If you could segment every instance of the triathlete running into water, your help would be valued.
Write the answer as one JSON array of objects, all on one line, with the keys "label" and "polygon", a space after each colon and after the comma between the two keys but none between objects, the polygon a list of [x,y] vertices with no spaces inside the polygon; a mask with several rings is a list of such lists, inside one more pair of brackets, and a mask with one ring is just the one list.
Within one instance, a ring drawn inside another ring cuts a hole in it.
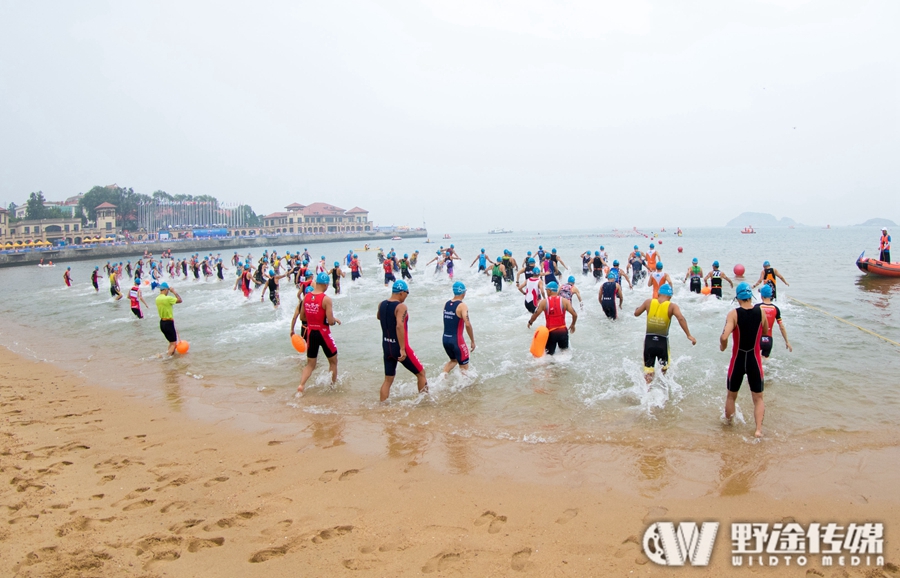
[{"label": "triathlete running into water", "polygon": [[[445,351],[450,359],[443,368],[443,373],[448,374],[457,364],[463,373],[466,373],[469,360],[469,354],[476,347],[472,325],[469,319],[467,305],[463,303],[466,292],[466,286],[458,281],[453,284],[452,290],[455,297],[444,304],[443,319],[444,328],[442,338],[442,343]],[[463,327],[469,337],[471,347],[467,347],[464,339]]]},{"label": "triathlete running into water", "polygon": [[506,271],[505,267],[502,263],[502,258],[497,256],[496,262],[487,274],[491,274],[491,279],[497,292],[502,291],[503,281]]},{"label": "triathlete running into water", "polygon": [[736,295],[740,306],[727,314],[724,330],[720,337],[720,350],[725,351],[730,336],[734,333],[733,348],[726,381],[728,391],[725,404],[725,419],[730,425],[735,412],[735,404],[738,392],[746,375],[751,392],[754,408],[754,415],[756,426],[755,437],[762,437],[761,429],[765,411],[763,395],[764,387],[764,375],[760,347],[760,338],[768,333],[768,325],[766,317],[761,309],[752,305],[753,292],[749,284],[742,281],[736,288]]},{"label": "triathlete running into water", "polygon": [[570,275],[568,278],[566,283],[559,287],[559,296],[572,302],[572,296],[575,295],[579,300],[579,308],[583,311],[583,303],[582,298],[578,289],[575,285],[576,280],[575,277]]},{"label": "triathlete running into water", "polygon": [[278,280],[288,276],[289,273],[287,273],[276,275],[274,269],[269,269],[268,276],[265,282],[260,301],[263,302],[268,291],[270,300],[276,309],[280,304],[280,300],[278,291],[279,287]]},{"label": "triathlete running into water", "polygon": [[544,289],[542,280],[539,269],[534,268],[529,272],[525,273],[526,277],[525,281],[516,286],[522,294],[525,295],[525,306],[529,313],[534,313],[538,304],[544,297]]},{"label": "triathlete running into water", "polygon": [[690,279],[690,291],[698,294],[702,292],[702,283],[703,273],[702,269],[698,264],[698,259],[693,257],[691,267],[689,267],[683,281]]},{"label": "triathlete running into water", "polygon": [[[543,312],[545,316],[545,324],[549,332],[546,347],[547,354],[554,355],[558,346],[562,351],[569,348],[569,334],[575,332],[578,315],[569,300],[558,296],[559,287],[555,281],[547,284],[547,297],[539,302],[528,323],[529,330],[534,321]],[[566,311],[572,316],[571,326],[566,327]]]},{"label": "triathlete running into water", "polygon": [[67,267],[67,268],[63,275],[64,281],[67,287],[71,287],[72,282],[71,273],[71,267]]},{"label": "triathlete running into water", "polygon": [[485,248],[482,248],[480,253],[473,261],[470,265],[470,267],[474,266],[477,261],[478,263],[478,273],[486,271],[488,263],[488,259],[485,252]]},{"label": "triathlete running into water", "polygon": [[605,263],[602,256],[599,251],[595,251],[591,263],[592,273],[596,283],[600,282],[604,276]]},{"label": "triathlete running into water", "polygon": [[332,287],[334,288],[335,294],[340,294],[341,290],[341,280],[345,275],[338,261],[335,261],[332,269],[328,272],[331,278]]},{"label": "triathlete running into water", "polygon": [[780,309],[772,303],[772,289],[768,284],[761,287],[759,292],[763,303],[755,305],[765,313],[768,329],[767,333],[760,338],[760,346],[761,354],[765,359],[770,356],[773,345],[773,327],[776,322],[778,325],[788,351],[792,352],[792,347],[788,339],[787,333],[780,314]]},{"label": "triathlete running into water", "polygon": [[691,334],[686,320],[677,304],[671,302],[673,291],[671,284],[666,283],[659,287],[658,296],[644,301],[635,311],[635,317],[639,317],[647,311],[646,335],[644,345],[644,363],[645,381],[650,385],[655,375],[655,363],[659,360],[663,374],[667,372],[669,361],[669,351],[668,334],[672,317],[676,318],[685,334],[692,344],[696,346],[696,340]]},{"label": "triathlete running into water", "polygon": [[95,267],[91,274],[91,283],[95,290],[95,292],[99,292],[99,279],[100,275],[98,266]]},{"label": "triathlete running into water", "polygon": [[668,284],[670,288],[674,285],[668,273],[663,272],[663,264],[660,260],[655,263],[655,271],[650,273],[647,286],[652,287],[652,298],[656,299],[659,295],[659,289],[664,284]]},{"label": "triathlete running into water", "polygon": [[623,305],[623,291],[614,271],[608,274],[608,279],[601,287],[598,295],[598,299],[604,312],[609,319],[617,320],[616,298],[618,298],[620,309]]},{"label": "triathlete running into water", "polygon": [[380,400],[384,401],[389,397],[391,387],[395,378],[397,363],[401,364],[417,377],[417,388],[420,393],[427,391],[427,381],[422,364],[418,360],[408,342],[408,309],[404,302],[408,296],[409,290],[407,283],[401,279],[392,284],[392,293],[390,299],[380,302],[376,318],[380,321],[383,335],[382,341],[385,378],[380,389]]},{"label": "triathlete running into water", "polygon": [[764,283],[770,285],[772,289],[772,299],[777,298],[776,282],[776,278],[781,280],[786,286],[790,286],[789,284],[777,270],[771,266],[769,261],[764,261],[763,268],[759,280],[751,287],[754,288]]},{"label": "triathlete running into water", "polygon": [[712,270],[706,276],[704,280],[705,284],[709,284],[711,289],[711,293],[721,300],[722,294],[722,280],[726,280],[733,289],[734,285],[732,281],[724,272],[719,270],[719,262],[715,260],[712,264]]},{"label": "triathlete running into water", "polygon": [[319,348],[323,350],[328,361],[331,374],[331,384],[335,385],[337,378],[337,347],[330,332],[330,327],[342,322],[333,316],[333,309],[331,297],[325,295],[329,282],[329,275],[323,271],[315,277],[315,289],[311,292],[305,293],[302,301],[295,310],[292,320],[290,334],[294,335],[296,323],[298,316],[306,326],[306,349],[307,363],[303,370],[300,383],[297,390],[301,394],[304,390],[307,382],[316,367]]},{"label": "triathlete running into water", "polygon": [[145,306],[149,307],[144,300],[142,294],[140,286],[140,279],[135,279],[133,287],[129,290],[129,298],[133,314],[139,319],[143,319],[143,314],[140,306],[142,302]]}]

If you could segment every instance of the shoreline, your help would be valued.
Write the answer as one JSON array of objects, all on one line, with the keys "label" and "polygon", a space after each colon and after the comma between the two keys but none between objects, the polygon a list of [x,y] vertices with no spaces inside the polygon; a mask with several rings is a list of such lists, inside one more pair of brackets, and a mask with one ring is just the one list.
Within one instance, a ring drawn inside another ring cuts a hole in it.
[{"label": "shoreline", "polygon": [[[581,453],[561,444],[541,446],[451,438],[422,428],[393,427],[389,424],[346,424],[340,416],[304,416],[309,421],[267,424],[259,416],[253,427],[241,427],[239,413],[227,408],[198,419],[189,408],[199,397],[174,403],[161,392],[143,393],[88,384],[73,373],[0,349],[1,466],[8,483],[0,486],[7,524],[0,526],[0,557],[20,576],[171,576],[422,575],[671,575],[671,570],[648,562],[638,543],[648,524],[656,520],[781,521],[790,518],[802,523],[884,521],[886,562],[898,562],[900,542],[891,540],[900,517],[894,464],[900,453],[895,443],[875,444],[865,450],[784,461],[749,444],[722,458],[682,450],[606,446]],[[732,572],[727,529],[722,531],[707,572]],[[806,568],[759,568],[768,575],[804,575],[808,568],[830,577],[838,570],[810,565]],[[718,492],[699,482],[710,467],[718,468]],[[871,575],[872,567],[845,568],[849,576]]]},{"label": "shoreline", "polygon": [[[228,237],[208,239],[192,239],[172,241],[161,241],[92,246],[80,246],[73,248],[55,248],[24,253],[9,252],[0,254],[0,268],[24,265],[34,265],[43,259],[60,263],[95,258],[140,256],[147,252],[158,254],[165,250],[170,250],[179,253],[212,249],[216,250],[265,247],[293,244],[313,244],[348,241],[389,240],[398,233],[389,233],[336,234],[324,235],[287,235],[242,237]],[[405,234],[404,239],[427,238],[427,231],[411,231]]]}]

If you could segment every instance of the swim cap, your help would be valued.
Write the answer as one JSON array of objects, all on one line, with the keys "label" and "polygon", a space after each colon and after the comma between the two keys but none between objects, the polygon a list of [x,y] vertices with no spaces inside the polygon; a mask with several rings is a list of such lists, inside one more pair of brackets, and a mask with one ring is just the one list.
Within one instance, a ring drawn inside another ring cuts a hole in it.
[{"label": "swim cap", "polygon": [[698,259],[696,257],[692,259],[692,263],[696,264],[698,263]]},{"label": "swim cap", "polygon": [[714,261],[712,264],[713,267],[719,267],[719,263],[718,261]]},{"label": "swim cap", "polygon": [[614,272],[610,272],[607,277],[607,278],[611,280],[615,280],[616,279],[616,275]]},{"label": "swim cap", "polygon": [[275,271],[271,269],[268,271],[268,275],[270,276],[274,276],[275,275]]},{"label": "swim cap", "polygon": [[511,254],[509,250],[508,249],[504,249],[503,254],[505,255],[509,255]]},{"label": "swim cap", "polygon": [[436,251],[436,254],[439,255],[441,254],[441,251]]},{"label": "swim cap", "polygon": [[67,270],[71,270],[71,267],[67,267]]},{"label": "swim cap", "polygon": [[613,262],[613,266],[619,266],[619,262],[618,260],[614,260]]},{"label": "swim cap", "polygon": [[497,262],[501,262],[502,261],[502,257],[499,256],[496,258]]},{"label": "swim cap", "polygon": [[541,249],[543,249],[542,245],[539,245],[539,249],[543,250]]},{"label": "swim cap", "polygon": [[355,254],[354,252],[353,256],[354,258],[358,258],[358,254]]},{"label": "swim cap", "polygon": [[605,247],[601,245],[600,248],[600,250],[605,250]]},{"label": "swim cap", "polygon": [[650,243],[649,247],[651,248],[651,249],[655,247],[655,244],[654,243]]},{"label": "swim cap", "polygon": [[334,267],[339,267],[340,265],[341,264],[337,261],[334,262]]},{"label": "swim cap", "polygon": [[321,260],[325,260],[325,256],[323,254],[320,258]]},{"label": "swim cap", "polygon": [[330,279],[328,274],[324,272],[320,272],[316,277],[316,284],[328,284]]},{"label": "swim cap", "polygon": [[304,291],[306,293],[313,293],[311,292],[315,289],[311,286],[307,286]]},{"label": "swim cap", "polygon": [[465,284],[460,281],[456,281],[452,286],[453,294],[457,296],[464,294],[466,290]]},{"label": "swim cap", "polygon": [[393,283],[392,289],[392,293],[409,292],[408,286],[406,282],[402,280],[398,280]]},{"label": "swim cap", "polygon": [[551,253],[555,253],[553,254],[557,253],[557,251],[554,247],[551,251]]},{"label": "swim cap", "polygon": [[767,298],[771,298],[773,294],[773,292],[772,287],[768,284],[766,284],[761,287],[759,292],[761,296]]},{"label": "swim cap", "polygon": [[527,261],[528,264],[533,264],[535,263],[535,259],[533,258],[528,258]]},{"label": "swim cap", "polygon": [[556,292],[558,291],[558,284],[555,282],[551,282],[546,285],[546,289],[549,291]]},{"label": "swim cap", "polygon": [[768,267],[770,266],[770,262],[769,261],[765,261],[763,264],[764,267]]},{"label": "swim cap", "polygon": [[313,271],[310,269],[308,269],[305,274],[305,277],[312,277],[313,275]]},{"label": "swim cap", "polygon": [[95,266],[95,270],[99,270],[99,267],[97,266]]},{"label": "swim cap", "polygon": [[164,282],[159,285],[160,290],[167,289],[165,290],[169,289],[169,287],[168,283]]},{"label": "swim cap", "polygon": [[641,256],[641,252],[639,251],[635,251],[635,255],[636,257],[640,257]]},{"label": "swim cap", "polygon": [[409,256],[408,254],[404,254],[404,258],[408,258]]},{"label": "swim cap", "polygon": [[304,266],[308,265],[309,261],[308,260],[304,260],[303,263]]},{"label": "swim cap", "polygon": [[485,249],[483,248],[481,248],[481,253],[485,253]]},{"label": "swim cap", "polygon": [[639,248],[638,245],[634,245],[634,250],[637,250]]},{"label": "swim cap", "polygon": [[569,276],[567,282],[571,284],[576,282],[576,280],[574,276]]},{"label": "swim cap", "polygon": [[667,283],[660,286],[659,291],[658,291],[660,295],[671,296],[673,295],[673,290],[672,286]]},{"label": "swim cap", "polygon": [[527,253],[527,256],[531,256],[532,254],[531,250],[530,252],[529,250]]},{"label": "swim cap", "polygon": [[600,255],[599,251],[595,251],[594,254],[594,256],[598,256]]},{"label": "swim cap", "polygon": [[661,261],[657,261],[656,265],[656,269],[658,270],[662,270],[663,268],[663,264]]},{"label": "swim cap", "polygon": [[454,248],[454,244],[452,244],[451,243],[450,248]]},{"label": "swim cap", "polygon": [[532,269],[532,272],[533,274],[538,275],[540,274],[540,269],[536,267]]},{"label": "swim cap", "polygon": [[751,286],[745,282],[741,282],[736,288],[736,295],[739,300],[747,300],[751,299],[753,294]]}]

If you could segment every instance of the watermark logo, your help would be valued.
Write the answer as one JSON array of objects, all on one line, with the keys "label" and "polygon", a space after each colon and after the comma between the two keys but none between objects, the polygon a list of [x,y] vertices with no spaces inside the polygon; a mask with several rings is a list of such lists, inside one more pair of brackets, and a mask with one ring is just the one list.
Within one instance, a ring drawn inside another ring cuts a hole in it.
[{"label": "watermark logo", "polygon": [[[775,566],[805,566],[813,559],[823,566],[884,566],[884,529],[882,523],[850,523],[845,526],[834,523],[811,523],[804,526],[795,522],[772,523],[731,523],[731,563],[732,567]],[[720,523],[716,522],[704,522],[699,525],[695,522],[656,522],[649,526],[643,535],[643,550],[648,559],[659,565],[670,566],[709,566]]]},{"label": "watermark logo", "polygon": [[695,522],[683,522],[677,525],[671,522],[658,522],[651,525],[645,532],[643,539],[643,547],[645,555],[656,564],[670,566],[684,566],[687,561],[693,566],[708,566],[719,527],[719,522],[703,522],[699,529]]}]

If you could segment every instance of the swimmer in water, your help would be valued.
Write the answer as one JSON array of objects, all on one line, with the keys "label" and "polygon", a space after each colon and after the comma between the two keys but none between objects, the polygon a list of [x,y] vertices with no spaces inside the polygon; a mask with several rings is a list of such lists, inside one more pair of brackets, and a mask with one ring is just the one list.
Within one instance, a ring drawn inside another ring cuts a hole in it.
[{"label": "swimmer in water", "polygon": [[160,295],[157,296],[156,303],[160,319],[160,329],[168,342],[167,356],[174,355],[178,339],[173,317],[173,308],[175,304],[182,303],[182,299],[175,290],[170,288],[168,284],[164,282],[160,286]]},{"label": "swimmer in water", "polygon": [[703,273],[702,269],[698,264],[698,260],[696,257],[692,259],[692,264],[688,269],[683,282],[685,282],[690,278],[690,291],[699,294],[702,290],[702,283]]},{"label": "swimmer in water", "polygon": [[[543,312],[545,316],[545,325],[549,331],[546,347],[547,354],[554,355],[558,346],[562,350],[568,349],[569,343],[569,334],[574,333],[578,315],[569,300],[563,298],[558,295],[559,288],[557,283],[553,281],[548,283],[546,287],[548,296],[540,301],[536,309],[533,313],[528,323],[529,330],[534,321]],[[572,316],[571,326],[566,326],[566,312]]]},{"label": "swimmer in water", "polygon": [[644,365],[645,381],[649,386],[655,375],[655,363],[659,360],[663,374],[667,372],[669,361],[669,351],[668,334],[672,317],[676,318],[685,334],[692,344],[696,346],[696,340],[691,334],[686,320],[677,304],[671,302],[673,291],[671,284],[665,283],[658,289],[658,296],[644,301],[635,311],[634,316],[639,317],[647,311],[647,320],[644,347]]},{"label": "swimmer in water", "polygon": [[279,288],[278,280],[286,277],[289,273],[279,274],[277,276],[274,270],[270,268],[261,296],[261,302],[264,301],[266,293],[268,292],[270,300],[275,308],[278,308],[280,302],[278,290]]},{"label": "swimmer in water", "polygon": [[768,285],[763,285],[759,292],[763,302],[755,306],[761,309],[765,315],[768,326],[768,332],[760,338],[760,349],[762,357],[769,358],[773,345],[773,336],[772,338],[774,324],[777,323],[786,346],[789,352],[792,352],[792,347],[788,339],[787,333],[780,314],[780,309],[772,303],[772,288]]},{"label": "swimmer in water", "polygon": [[777,299],[776,278],[781,280],[787,287],[789,284],[777,270],[771,266],[769,261],[764,261],[763,268],[759,280],[751,287],[754,288],[764,283],[770,285],[772,289],[772,299]]},{"label": "swimmer in water", "polygon": [[505,266],[502,263],[502,258],[497,256],[496,262],[489,271],[485,274],[489,274],[497,292],[502,292],[503,280],[506,274]]},{"label": "swimmer in water", "polygon": [[358,254],[354,254],[352,260],[350,264],[351,274],[351,281],[355,281],[362,276],[362,269],[359,262]]},{"label": "swimmer in water", "polygon": [[100,275],[98,266],[95,267],[91,274],[91,283],[95,290],[95,292],[99,292],[99,279]]},{"label": "swimmer in water", "polygon": [[341,283],[341,279],[345,276],[343,272],[339,262],[335,261],[332,269],[327,273],[331,276],[332,284],[336,294],[340,294]]},{"label": "swimmer in water", "polygon": [[570,275],[568,278],[566,283],[561,286],[560,285],[559,294],[561,298],[568,299],[571,303],[573,294],[579,299],[579,308],[583,311],[583,303],[582,298],[578,289],[575,285],[576,280],[575,277]]},{"label": "swimmer in water", "polygon": [[753,293],[749,283],[741,282],[736,289],[736,296],[740,306],[728,313],[723,331],[720,337],[720,351],[726,351],[729,338],[734,332],[733,349],[726,380],[727,394],[725,405],[725,418],[727,423],[731,424],[735,411],[735,404],[738,392],[746,375],[751,392],[754,408],[754,415],[756,426],[755,437],[762,437],[762,425],[765,412],[765,405],[763,397],[764,385],[764,375],[760,347],[760,340],[763,335],[767,335],[769,330],[766,316],[759,307],[754,307],[752,301]]},{"label": "swimmer in water", "polygon": [[140,279],[136,277],[133,286],[129,292],[129,297],[132,313],[139,319],[143,319],[144,316],[140,306],[142,302],[145,307],[149,307],[144,300],[142,294],[140,286]]},{"label": "swimmer in water", "polygon": [[[444,329],[442,336],[442,343],[445,351],[450,359],[443,368],[443,373],[447,374],[458,365],[462,373],[466,373],[469,360],[469,353],[475,349],[475,344],[473,328],[469,318],[467,305],[463,303],[466,292],[466,287],[462,282],[458,281],[453,284],[452,290],[454,297],[445,303],[443,314]],[[463,327],[468,335],[471,345],[467,348],[463,334]]]},{"label": "swimmer in water", "polygon": [[72,282],[71,273],[71,267],[67,267],[67,268],[63,275],[64,281],[67,287],[71,287]]},{"label": "swimmer in water", "polygon": [[617,281],[615,273],[609,272],[607,281],[602,284],[598,295],[598,299],[604,312],[608,318],[616,321],[617,317],[616,298],[618,298],[620,309],[623,305],[623,291],[620,284]]},{"label": "swimmer in water", "polygon": [[122,298],[122,294],[119,288],[118,280],[118,276],[115,269],[111,269],[111,273],[109,275],[110,288],[110,292],[111,296],[115,298],[116,302]]},{"label": "swimmer in water", "polygon": [[607,277],[611,273],[615,275],[616,281],[618,283],[621,285],[623,280],[629,284],[629,288],[633,290],[633,284],[629,281],[628,277],[623,274],[621,270],[620,265],[618,260],[614,260],[611,267],[606,271]]},{"label": "swimmer in water", "polygon": [[384,273],[384,285],[385,287],[397,280],[396,279],[393,273],[393,261],[388,259],[382,261],[382,265]]},{"label": "swimmer in water", "polygon": [[539,269],[535,267],[530,271],[525,271],[525,281],[517,285],[518,290],[525,296],[525,307],[529,313],[534,313],[538,304],[544,297],[544,287],[541,274]]},{"label": "swimmer in water", "polygon": [[395,378],[397,363],[401,364],[416,376],[419,393],[427,391],[427,379],[422,365],[409,345],[408,334],[408,311],[405,301],[409,294],[409,288],[405,281],[400,280],[393,282],[391,298],[381,302],[378,307],[377,318],[381,323],[384,367],[385,378],[380,389],[380,401],[384,401],[389,397],[391,387]]},{"label": "swimmer in water", "polygon": [[336,384],[338,366],[337,347],[330,332],[330,327],[336,324],[341,325],[341,321],[333,316],[333,307],[331,298],[325,294],[329,283],[329,274],[322,272],[315,277],[315,287],[312,292],[305,293],[303,300],[296,308],[291,324],[290,336],[294,335],[295,327],[298,317],[306,324],[307,328],[305,337],[307,346],[306,351],[307,363],[303,370],[300,384],[297,389],[298,393],[302,393],[312,373],[316,367],[319,348],[323,350],[328,360],[332,385]]},{"label": "swimmer in water", "polygon": [[647,286],[652,288],[652,298],[654,299],[658,298],[660,287],[664,284],[668,284],[670,288],[674,285],[668,273],[663,272],[663,264],[660,260],[655,263],[655,271],[650,273]]},{"label": "swimmer in water", "polygon": [[474,266],[477,261],[478,263],[478,273],[481,273],[487,270],[488,259],[485,252],[485,248],[482,248],[480,253],[473,261],[470,265],[470,267]]},{"label": "swimmer in water", "polygon": [[716,296],[720,300],[722,297],[722,280],[726,280],[733,289],[734,285],[732,281],[724,272],[719,270],[719,262],[715,260],[712,264],[712,269],[706,276],[703,283],[710,285],[711,294]]},{"label": "swimmer in water", "polygon": [[604,273],[605,263],[602,256],[599,251],[595,251],[591,263],[592,274],[595,280],[595,283],[600,281],[603,277]]}]

